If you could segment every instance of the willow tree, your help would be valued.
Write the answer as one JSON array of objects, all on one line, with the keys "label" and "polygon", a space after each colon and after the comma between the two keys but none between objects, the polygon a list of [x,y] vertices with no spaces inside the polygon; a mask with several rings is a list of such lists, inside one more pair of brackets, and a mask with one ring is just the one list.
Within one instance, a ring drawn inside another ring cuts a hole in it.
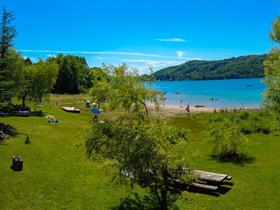
[{"label": "willow tree", "polygon": [[236,119],[230,119],[224,118],[216,117],[212,119],[211,119],[209,123],[209,128],[207,133],[208,139],[214,146],[213,147],[213,154],[214,156],[218,156],[221,160],[232,160],[237,157],[238,153],[238,147],[246,141],[246,139],[242,133],[241,134],[239,123]]},{"label": "willow tree", "polygon": [[18,89],[18,95],[17,93],[18,98],[22,100],[22,107],[25,108],[25,103],[27,99],[39,102],[42,101],[43,96],[47,94],[48,93],[50,93],[56,81],[56,80],[58,73],[58,65],[53,61],[48,60],[46,61],[40,61],[36,64],[25,64],[25,65],[22,69],[19,76]]},{"label": "willow tree", "polygon": [[158,106],[158,96],[156,92],[151,91],[138,75],[136,71],[128,71],[127,66],[123,65],[119,67],[105,66],[104,65],[102,75],[99,71],[99,74],[104,76],[95,81],[95,85],[90,92],[94,100],[98,101],[101,107],[105,108],[109,111],[118,110],[119,115],[118,119],[110,122],[93,122],[88,134],[86,143],[87,153],[88,157],[100,157],[113,160],[118,170],[118,177],[123,181],[132,183],[148,189],[154,201],[154,208],[165,210],[171,208],[180,193],[177,180],[188,182],[188,176],[182,169],[183,165],[186,164],[186,135],[184,131],[174,129],[168,125],[162,120],[156,119],[150,114],[147,104],[148,103]]},{"label": "willow tree", "polygon": [[[264,104],[268,109],[272,111],[272,115],[274,116],[275,120],[275,126],[276,130],[280,131],[280,50],[279,46],[277,46],[272,49],[269,53],[265,61],[264,62],[264,72],[265,76],[264,78],[264,82],[266,85],[266,90],[264,94],[265,98]],[[280,17],[279,17],[273,22],[272,29],[270,36],[271,40],[272,40],[278,44],[280,44]]]}]

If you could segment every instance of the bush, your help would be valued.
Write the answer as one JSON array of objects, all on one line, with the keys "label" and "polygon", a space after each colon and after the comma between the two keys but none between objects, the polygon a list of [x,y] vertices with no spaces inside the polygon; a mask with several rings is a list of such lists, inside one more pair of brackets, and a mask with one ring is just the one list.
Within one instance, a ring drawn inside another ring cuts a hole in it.
[{"label": "bush", "polygon": [[254,132],[251,126],[252,125],[247,124],[249,123],[245,123],[241,125],[240,131],[244,134],[246,135],[251,134]]},{"label": "bush", "polygon": [[246,135],[254,133],[260,133],[267,134],[271,133],[273,125],[271,123],[271,116],[263,111],[261,112],[243,112],[239,115],[241,132]]},{"label": "bush", "polygon": [[37,111],[33,111],[31,112],[31,116],[41,116],[39,117],[44,116],[44,114],[41,110]]},{"label": "bush", "polygon": [[247,120],[249,117],[249,113],[247,112],[242,112],[239,117],[241,120]]},{"label": "bush", "polygon": [[0,107],[0,111],[6,113],[11,113],[15,111],[30,111],[30,108],[28,107],[23,108],[21,105],[5,104],[1,104]]},{"label": "bush", "polygon": [[261,127],[257,129],[257,132],[260,133],[267,134],[271,133],[271,131],[269,127]]},{"label": "bush", "polygon": [[230,119],[226,118],[215,118],[210,121],[210,127],[207,135],[209,140],[213,145],[214,143],[213,151],[213,155],[220,157],[220,159],[226,159],[228,160],[235,157],[237,154],[238,146],[243,143],[245,139],[241,132],[241,129],[237,120],[233,118]]},{"label": "bush", "polygon": [[9,135],[16,135],[17,132],[16,132],[15,128],[8,124],[0,123],[0,131],[4,131],[2,132]]}]

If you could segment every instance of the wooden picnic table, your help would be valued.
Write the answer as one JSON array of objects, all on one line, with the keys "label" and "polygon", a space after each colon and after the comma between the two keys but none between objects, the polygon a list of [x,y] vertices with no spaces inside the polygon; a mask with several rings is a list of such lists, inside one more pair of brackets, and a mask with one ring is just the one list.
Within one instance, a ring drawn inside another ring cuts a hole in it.
[{"label": "wooden picnic table", "polygon": [[197,175],[197,180],[194,181],[190,186],[192,187],[210,191],[216,191],[223,183],[223,181],[227,180],[231,180],[232,178],[231,176],[224,174],[210,172],[199,170],[188,168],[184,168],[182,169],[189,173],[193,173],[196,177]]},{"label": "wooden picnic table", "polygon": [[232,177],[225,174],[221,174],[217,173],[209,172],[198,170],[192,170],[198,177],[198,179],[205,181],[212,182],[221,183],[225,180],[231,180]]}]

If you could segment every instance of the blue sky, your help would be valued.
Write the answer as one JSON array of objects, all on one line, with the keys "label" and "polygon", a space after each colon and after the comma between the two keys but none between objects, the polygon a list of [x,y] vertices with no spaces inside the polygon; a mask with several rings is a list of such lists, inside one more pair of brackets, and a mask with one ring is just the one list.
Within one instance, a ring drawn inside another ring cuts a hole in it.
[{"label": "blue sky", "polygon": [[125,62],[140,69],[142,73],[147,72],[147,66],[153,66],[155,70],[168,66],[182,63],[194,59],[212,60],[250,54],[260,54],[268,52],[274,44],[267,38],[273,19],[280,14],[280,2],[276,0],[81,0],[77,1],[71,0],[1,0],[0,4],[13,12],[16,18],[15,23],[18,35],[15,41],[15,47],[25,56],[30,57],[34,60],[55,55],[59,52],[85,56],[90,66],[100,66],[103,62],[116,65]]}]

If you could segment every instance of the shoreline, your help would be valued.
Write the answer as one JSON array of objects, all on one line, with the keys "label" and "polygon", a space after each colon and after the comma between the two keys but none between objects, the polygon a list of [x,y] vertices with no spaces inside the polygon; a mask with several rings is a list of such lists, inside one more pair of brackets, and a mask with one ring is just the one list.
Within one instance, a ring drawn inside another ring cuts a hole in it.
[{"label": "shoreline", "polygon": [[[191,111],[187,112],[186,108],[186,104],[181,106],[177,104],[161,104],[160,103],[158,112],[160,113],[171,114],[182,114],[201,113],[211,113],[218,112],[222,110],[228,111],[230,112],[242,110],[246,111],[247,110],[258,110],[261,108],[251,108],[247,107],[243,108],[233,108],[219,107],[215,107],[205,106],[201,107],[189,106]],[[150,104],[147,104],[148,109],[152,111],[155,111],[155,109],[154,105]]]}]

